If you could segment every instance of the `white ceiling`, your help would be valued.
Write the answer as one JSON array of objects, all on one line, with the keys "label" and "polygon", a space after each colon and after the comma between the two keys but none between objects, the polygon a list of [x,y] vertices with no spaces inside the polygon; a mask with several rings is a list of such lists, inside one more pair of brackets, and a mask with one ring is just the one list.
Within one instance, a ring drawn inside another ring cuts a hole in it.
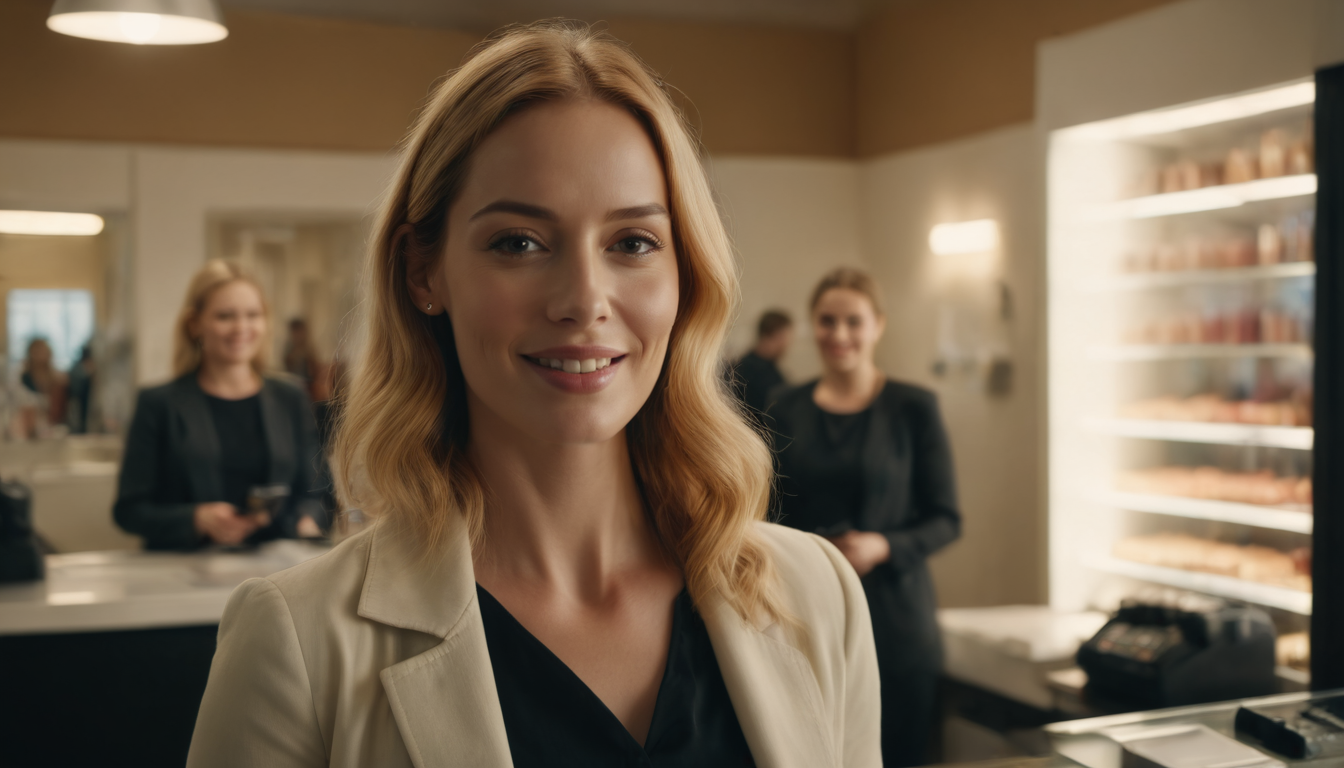
[{"label": "white ceiling", "polygon": [[744,23],[852,30],[871,12],[890,5],[912,5],[933,0],[221,0],[227,14],[228,8],[242,8],[305,15],[344,18],[414,26],[447,27],[484,32],[507,23],[559,17],[596,21],[614,17],[656,18],[728,23]]}]

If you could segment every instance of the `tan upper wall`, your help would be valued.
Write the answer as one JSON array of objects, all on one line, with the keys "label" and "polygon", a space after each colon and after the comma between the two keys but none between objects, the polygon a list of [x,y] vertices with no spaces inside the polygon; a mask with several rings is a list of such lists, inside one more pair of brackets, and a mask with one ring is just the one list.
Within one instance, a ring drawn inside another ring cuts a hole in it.
[{"label": "tan upper wall", "polygon": [[[480,36],[454,30],[414,28],[236,10],[226,12],[231,36],[217,44],[181,47],[138,47],[77,39],[50,32],[44,27],[51,0],[6,0],[0,4],[0,136],[382,151],[395,147],[436,78],[455,66]],[[851,36],[839,32],[619,20],[609,26],[695,103],[707,148],[714,153],[843,156],[853,155],[853,61]]]},{"label": "tan upper wall", "polygon": [[871,156],[937,143],[1027,121],[1034,118],[1036,45],[1046,38],[1066,34],[1169,3],[1174,0],[927,0],[899,4],[865,23],[857,35],[856,145],[859,156]]}]

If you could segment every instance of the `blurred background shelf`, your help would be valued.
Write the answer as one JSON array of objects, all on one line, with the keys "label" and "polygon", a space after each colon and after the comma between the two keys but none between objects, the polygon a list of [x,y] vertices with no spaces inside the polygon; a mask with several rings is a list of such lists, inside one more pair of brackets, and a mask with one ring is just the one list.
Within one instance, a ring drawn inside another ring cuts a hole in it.
[{"label": "blurred background shelf", "polygon": [[1255,281],[1309,277],[1316,275],[1316,264],[1310,261],[1237,268],[1211,269],[1130,274],[1111,277],[1105,281],[1086,285],[1085,290],[1095,293],[1127,292],[1197,285],[1250,283]]},{"label": "blurred background shelf", "polygon": [[1230,599],[1241,600],[1263,606],[1275,608],[1302,615],[1310,615],[1312,608],[1312,595],[1306,592],[1207,573],[1188,571],[1151,565],[1106,556],[1086,564],[1097,570],[1114,575],[1127,577]]},{"label": "blurred background shelf", "polygon": [[1099,207],[1096,212],[1099,220],[1143,219],[1239,207],[1247,203],[1290,198],[1314,194],[1318,188],[1315,173],[1259,179],[1237,184],[1228,184],[1127,199]]},{"label": "blurred background shelf", "polygon": [[1097,494],[1096,500],[1100,503],[1124,510],[1226,522],[1305,534],[1310,534],[1313,529],[1314,517],[1309,511],[1280,508],[1205,499],[1112,491]]},{"label": "blurred background shelf", "polygon": [[1119,362],[1194,359],[1277,358],[1312,359],[1314,355],[1312,347],[1308,344],[1288,343],[1255,343],[1251,344],[1189,344],[1123,345],[1096,347],[1089,350],[1088,356],[1094,360]]},{"label": "blurred background shelf", "polygon": [[1263,426],[1259,425],[1108,418],[1084,419],[1084,426],[1095,432],[1122,437],[1186,442],[1311,450],[1314,444],[1314,430],[1309,427]]}]

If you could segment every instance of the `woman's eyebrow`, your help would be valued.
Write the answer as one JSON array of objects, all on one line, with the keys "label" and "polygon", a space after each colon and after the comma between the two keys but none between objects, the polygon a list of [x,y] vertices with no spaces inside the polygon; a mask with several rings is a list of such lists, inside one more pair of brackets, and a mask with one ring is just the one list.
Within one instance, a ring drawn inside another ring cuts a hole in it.
[{"label": "woman's eyebrow", "polygon": [[622,220],[642,218],[661,215],[665,216],[669,213],[664,206],[658,203],[649,203],[649,204],[613,210],[606,217],[607,222]]},{"label": "woman's eyebrow", "polygon": [[513,213],[524,216],[549,221],[557,221],[558,217],[555,212],[543,207],[512,200],[499,200],[483,207],[470,217],[469,222],[487,214],[498,212]]}]

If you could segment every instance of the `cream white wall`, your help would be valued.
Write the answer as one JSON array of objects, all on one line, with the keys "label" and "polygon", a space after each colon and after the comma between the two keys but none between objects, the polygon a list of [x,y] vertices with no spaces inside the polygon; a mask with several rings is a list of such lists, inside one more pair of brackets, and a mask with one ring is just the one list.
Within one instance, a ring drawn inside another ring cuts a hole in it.
[{"label": "cream white wall", "polygon": [[722,210],[738,254],[743,295],[739,316],[730,335],[726,352],[737,357],[753,344],[757,319],[764,310],[778,307],[786,310],[795,318],[795,343],[780,367],[791,381],[800,382],[820,375],[820,363],[807,326],[808,297],[817,280],[826,272],[839,265],[863,266],[857,162],[850,161],[739,157],[719,157],[708,164]]},{"label": "cream white wall", "polygon": [[[1041,161],[1035,127],[1027,124],[929,148],[895,154],[863,163],[859,172],[864,254],[888,301],[888,327],[878,358],[888,375],[935,390],[952,442],[964,522],[964,538],[933,559],[932,566],[942,606],[962,606],[1041,602],[1044,598],[1044,521],[1041,490],[1042,455],[1038,450],[1041,435],[1042,293]],[[1009,356],[1014,366],[1011,392],[1005,395],[988,395],[982,369],[954,370],[941,377],[931,372],[950,313],[961,352],[969,356],[991,351]],[[928,247],[928,233],[935,224],[988,218],[1000,222],[1002,244],[996,253],[960,256],[933,256]],[[1009,287],[1012,315],[1005,321],[1001,315],[999,282]]]}]

